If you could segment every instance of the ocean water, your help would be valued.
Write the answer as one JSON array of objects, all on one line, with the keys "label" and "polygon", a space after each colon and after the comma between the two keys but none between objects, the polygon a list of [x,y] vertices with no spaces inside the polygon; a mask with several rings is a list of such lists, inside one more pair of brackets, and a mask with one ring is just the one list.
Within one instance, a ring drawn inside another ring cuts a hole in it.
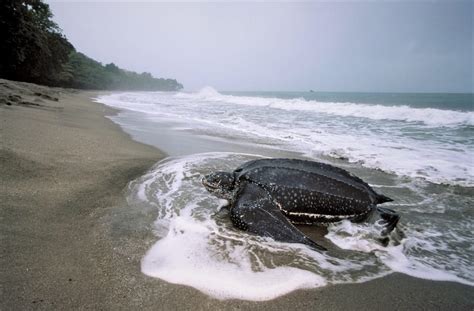
[{"label": "ocean water", "polygon": [[[99,97],[97,101],[122,110],[113,119],[137,139],[165,149],[171,156],[156,164],[150,172],[130,184],[129,197],[131,204],[146,204],[156,207],[158,215],[155,225],[157,241],[142,260],[142,273],[174,283],[192,286],[209,295],[222,299],[268,300],[300,288],[314,288],[332,284],[361,282],[398,272],[425,279],[457,282],[474,286],[473,258],[474,254],[473,222],[474,218],[474,107],[472,94],[407,94],[259,92],[233,93],[220,92],[208,87],[196,93],[165,93],[157,92],[117,93]],[[354,173],[395,201],[383,205],[398,211],[402,217],[397,231],[393,233],[388,246],[381,243],[377,223],[354,224],[343,222],[323,227],[302,228],[304,232],[328,248],[329,252],[319,253],[302,245],[281,243],[247,234],[233,228],[226,212],[219,209],[226,203],[208,194],[199,182],[203,175],[215,170],[231,170],[247,160],[284,155],[332,163]],[[239,148],[226,147],[237,144]]]}]

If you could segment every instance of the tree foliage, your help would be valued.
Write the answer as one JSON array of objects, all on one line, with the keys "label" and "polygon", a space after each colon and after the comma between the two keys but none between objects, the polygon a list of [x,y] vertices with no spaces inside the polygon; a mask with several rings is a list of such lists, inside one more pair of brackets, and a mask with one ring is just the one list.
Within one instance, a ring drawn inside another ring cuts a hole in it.
[{"label": "tree foliage", "polygon": [[113,63],[108,64],[104,66],[100,63],[92,59],[81,53],[76,52],[72,52],[69,57],[69,61],[64,69],[68,72],[69,79],[62,80],[62,84],[70,87],[84,89],[97,89],[120,90],[151,90],[174,91],[181,90],[183,86],[175,80],[171,79],[154,78],[151,74],[146,72],[141,74],[121,69]]},{"label": "tree foliage", "polygon": [[51,20],[52,16],[48,5],[38,0],[1,0],[0,5],[0,75],[5,78],[51,85],[56,83],[59,74],[62,70],[62,66],[68,59],[69,53],[75,49],[61,33],[59,26]]},{"label": "tree foliage", "polygon": [[52,19],[52,14],[48,5],[40,0],[1,0],[0,5],[0,78],[32,82],[40,84],[90,89],[116,89],[139,90],[164,90],[173,91],[181,89],[182,85],[175,80],[153,78],[150,73],[139,74],[121,69],[112,63],[105,66],[81,53],[76,52],[72,44],[63,36],[59,27]]}]

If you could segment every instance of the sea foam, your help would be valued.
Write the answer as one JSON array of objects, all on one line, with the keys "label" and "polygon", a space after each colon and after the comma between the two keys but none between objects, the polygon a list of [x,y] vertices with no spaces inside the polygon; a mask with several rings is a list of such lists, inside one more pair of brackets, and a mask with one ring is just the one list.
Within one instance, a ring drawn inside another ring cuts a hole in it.
[{"label": "sea foam", "polygon": [[376,120],[391,120],[411,122],[420,122],[432,126],[474,125],[474,112],[466,112],[450,110],[429,108],[415,108],[404,105],[393,106],[346,102],[322,102],[314,100],[307,100],[300,98],[286,99],[263,97],[257,97],[226,95],[221,94],[211,87],[206,87],[196,93],[179,93],[175,95],[176,97],[194,100],[202,100],[218,102],[224,102],[237,105],[242,105],[273,108],[291,111],[302,111],[322,113],[336,116],[366,118]]},{"label": "sea foam", "polygon": [[[308,288],[326,285],[325,279],[313,273],[291,267],[266,267],[260,264],[258,272],[254,270],[251,257],[245,244],[226,245],[227,241],[221,242],[219,238],[235,238],[244,242],[243,237],[232,237],[232,233],[227,236],[225,232],[220,232],[210,217],[214,211],[210,209],[202,210],[202,204],[205,197],[195,183],[200,181],[192,170],[196,164],[203,164],[216,156],[216,154],[206,154],[180,159],[168,160],[157,166],[154,171],[147,175],[134,185],[134,196],[139,200],[156,203],[160,216],[157,221],[157,232],[161,232],[161,238],[147,253],[142,262],[142,272],[150,276],[157,277],[172,283],[182,284],[194,287],[207,294],[219,299],[232,298],[250,300],[268,300],[300,288]],[[189,198],[188,202],[181,201],[181,197]],[[154,189],[153,184],[159,186]],[[162,227],[166,227],[166,234]]]},{"label": "sea foam", "polygon": [[197,93],[164,93],[160,92],[136,93],[120,93],[99,97],[100,102],[119,108],[143,113],[143,117],[161,123],[163,118],[176,122],[180,120],[185,127],[196,133],[214,136],[236,137],[240,141],[250,141],[267,146],[296,151],[311,157],[327,156],[346,159],[370,168],[380,169],[398,175],[424,179],[436,183],[444,183],[470,186],[474,186],[474,167],[472,157],[474,151],[473,128],[472,124],[473,112],[465,112],[427,108],[423,109],[404,106],[393,106],[371,105],[360,103],[331,103],[311,101],[296,98],[288,99],[223,95],[208,87]]},{"label": "sea foam", "polygon": [[[412,223],[402,217],[402,229],[406,236],[400,240],[395,237],[388,246],[382,246],[379,241],[380,226],[370,224],[354,224],[346,220],[329,226],[326,238],[333,243],[328,252],[318,252],[300,244],[279,243],[267,238],[258,237],[233,228],[226,211],[219,211],[223,203],[208,193],[200,182],[203,175],[216,170],[230,171],[239,164],[260,157],[254,155],[227,153],[206,153],[166,159],[160,162],[147,174],[131,183],[129,199],[130,203],[148,204],[158,209],[158,216],[155,227],[158,240],[143,258],[141,268],[143,273],[169,282],[193,287],[206,294],[218,299],[269,300],[298,289],[319,287],[332,284],[364,282],[396,271],[420,278],[453,281],[474,286],[474,275],[470,270],[469,253],[458,252],[450,243],[469,243],[469,236],[463,235],[466,228],[448,224],[450,232],[441,227],[446,221],[437,224],[436,218],[425,217]],[[420,233],[417,224],[427,227]],[[394,204],[393,209],[401,210],[406,207],[398,208]]]}]

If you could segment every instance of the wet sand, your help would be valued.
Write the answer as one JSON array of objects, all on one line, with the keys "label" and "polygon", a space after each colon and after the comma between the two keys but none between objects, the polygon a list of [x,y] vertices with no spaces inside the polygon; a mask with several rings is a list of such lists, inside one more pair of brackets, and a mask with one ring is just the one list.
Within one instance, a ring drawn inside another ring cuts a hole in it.
[{"label": "wet sand", "polygon": [[474,306],[474,291],[472,287],[450,282],[434,282],[396,274],[361,284],[331,286],[314,290],[300,290],[268,302],[222,301],[213,299],[192,288],[171,284],[143,275],[140,271],[140,259],[156,239],[151,232],[156,211],[128,207],[125,194],[128,182],[139,176],[165,155],[155,148],[134,141],[115,124],[103,116],[112,115],[115,111],[90,100],[96,93],[47,88],[28,84],[0,80],[1,192],[0,234],[2,247],[0,283],[0,310],[55,309],[82,309],[123,310],[138,309],[167,310],[252,309],[273,310],[304,309],[355,310],[380,309],[388,310],[439,309],[472,310]]}]

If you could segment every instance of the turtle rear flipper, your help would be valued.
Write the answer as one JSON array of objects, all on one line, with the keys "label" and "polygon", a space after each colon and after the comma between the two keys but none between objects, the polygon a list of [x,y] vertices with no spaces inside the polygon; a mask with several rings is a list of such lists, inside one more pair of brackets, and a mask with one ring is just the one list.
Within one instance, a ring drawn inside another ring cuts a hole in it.
[{"label": "turtle rear flipper", "polygon": [[237,228],[262,236],[272,238],[277,241],[293,243],[300,243],[305,244],[317,250],[327,250],[306,236],[299,230],[283,215],[278,207],[273,201],[266,191],[257,185],[248,182],[246,185],[242,185],[242,188],[238,194],[230,212],[232,222]]},{"label": "turtle rear flipper", "polygon": [[387,235],[392,232],[395,228],[400,218],[400,216],[394,211],[390,209],[381,207],[376,207],[377,211],[380,215],[382,219],[382,223],[385,227],[381,234],[383,235]]}]

